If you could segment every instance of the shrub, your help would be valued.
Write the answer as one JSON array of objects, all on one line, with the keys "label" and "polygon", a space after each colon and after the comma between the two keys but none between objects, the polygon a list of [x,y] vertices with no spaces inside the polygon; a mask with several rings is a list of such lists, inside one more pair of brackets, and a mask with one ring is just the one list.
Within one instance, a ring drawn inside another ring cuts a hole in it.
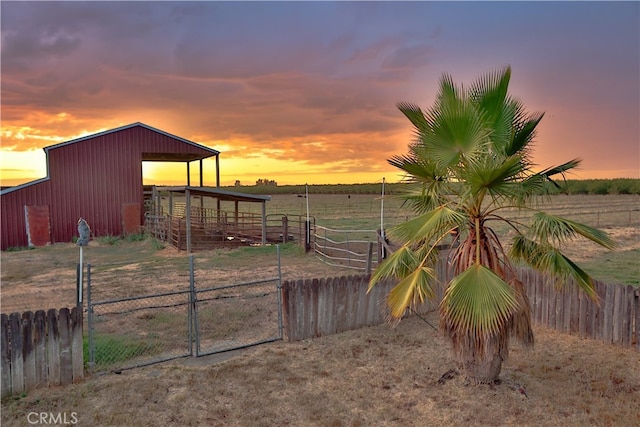
[{"label": "shrub", "polygon": [[125,236],[125,239],[130,242],[135,242],[144,241],[146,238],[147,237],[144,232],[139,232],[141,233],[130,234]]},{"label": "shrub", "polygon": [[17,252],[22,251],[33,250],[36,248],[33,246],[17,246],[15,247],[10,247],[5,250],[8,252]]},{"label": "shrub", "polygon": [[121,239],[119,236],[108,235],[104,235],[106,236],[101,236],[96,238],[96,239],[99,243],[109,245],[111,246],[119,244],[119,243]]}]

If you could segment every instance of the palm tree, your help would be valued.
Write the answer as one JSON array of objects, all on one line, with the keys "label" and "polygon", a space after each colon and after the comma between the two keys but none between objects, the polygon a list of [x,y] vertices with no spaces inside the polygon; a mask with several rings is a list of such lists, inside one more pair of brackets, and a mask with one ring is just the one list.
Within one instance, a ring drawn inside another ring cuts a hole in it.
[{"label": "palm tree", "polygon": [[[503,361],[508,355],[510,337],[515,337],[526,344],[533,345],[530,308],[523,283],[518,280],[513,267],[514,262],[524,263],[555,278],[559,288],[571,278],[590,298],[597,299],[591,277],[560,251],[562,247],[575,238],[585,238],[612,250],[614,243],[605,233],[597,229],[536,209],[540,194],[549,194],[551,188],[561,186],[554,178],[578,166],[581,160],[576,159],[535,173],[531,157],[532,141],[543,114],[527,114],[521,102],[507,94],[512,69],[508,68],[483,75],[467,88],[455,85],[449,75],[443,75],[434,106],[425,112],[410,103],[399,103],[398,107],[414,126],[416,137],[407,154],[392,156],[387,162],[403,171],[412,190],[402,196],[417,216],[391,229],[391,236],[401,242],[402,246],[380,264],[370,279],[369,289],[384,278],[394,278],[399,281],[386,298],[391,317],[400,319],[408,308],[434,297],[437,280],[435,268],[439,246],[451,235],[455,236],[448,260],[451,265],[452,277],[446,284],[439,310],[441,328],[450,340],[468,378],[476,382],[494,382],[498,377]],[[504,210],[516,208],[532,215],[527,223],[507,218]],[[495,228],[500,223],[507,225],[510,242],[504,246]]]}]

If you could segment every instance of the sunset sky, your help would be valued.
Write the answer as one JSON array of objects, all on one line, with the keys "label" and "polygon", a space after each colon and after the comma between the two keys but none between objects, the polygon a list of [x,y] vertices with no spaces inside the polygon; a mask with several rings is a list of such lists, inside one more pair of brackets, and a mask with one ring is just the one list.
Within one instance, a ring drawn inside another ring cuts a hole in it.
[{"label": "sunset sky", "polygon": [[[46,176],[43,147],[138,121],[221,151],[221,184],[254,184],[258,178],[274,179],[280,184],[311,184],[398,181],[400,177],[385,159],[404,152],[412,138],[412,127],[395,106],[401,100],[429,108],[434,100],[439,79],[446,71],[459,83],[469,83],[485,72],[512,65],[511,93],[522,100],[530,112],[545,111],[536,142],[534,160],[543,168],[580,156],[583,166],[569,178],[640,178],[640,2],[127,2],[1,2],[1,131],[0,176],[3,185],[14,185]],[[144,163],[144,183],[186,183],[185,167]],[[215,184],[215,162],[205,161],[205,184]]]}]

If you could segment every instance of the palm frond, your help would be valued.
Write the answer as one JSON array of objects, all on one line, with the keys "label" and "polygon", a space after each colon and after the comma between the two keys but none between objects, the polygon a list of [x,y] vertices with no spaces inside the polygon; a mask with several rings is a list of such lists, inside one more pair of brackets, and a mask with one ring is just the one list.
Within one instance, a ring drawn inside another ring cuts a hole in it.
[{"label": "palm frond", "polygon": [[513,155],[522,151],[529,145],[535,136],[535,132],[537,127],[544,115],[544,113],[538,113],[519,123],[515,123],[513,137],[505,149],[504,155]]},{"label": "palm frond", "polygon": [[425,266],[421,266],[405,277],[401,279],[397,285],[392,288],[387,297],[387,306],[389,307],[391,317],[397,319],[401,318],[407,308],[415,306],[424,302],[428,299],[432,299],[435,295],[433,289],[433,285],[435,281],[435,269]]},{"label": "palm frond", "polygon": [[510,254],[513,259],[518,260],[522,260],[538,271],[548,274],[555,279],[557,289],[563,287],[570,279],[574,279],[577,285],[591,298],[596,300],[597,298],[592,278],[583,270],[555,247],[547,243],[538,243],[521,235],[517,235],[513,240]]},{"label": "palm frond", "polygon": [[408,245],[404,245],[395,251],[382,262],[379,265],[371,276],[368,287],[368,292],[372,289],[374,285],[383,280],[389,278],[402,278],[409,275],[418,268],[420,261]]},{"label": "palm frond", "polygon": [[408,205],[415,213],[420,214],[431,211],[441,205],[447,204],[447,200],[440,188],[433,188],[435,187],[440,187],[436,185],[427,187],[424,184],[420,190],[409,192],[403,192],[400,197],[403,199],[403,206]]},{"label": "palm frond", "polygon": [[439,84],[439,91],[436,99],[435,106],[434,110],[438,110],[442,106],[446,105],[450,105],[455,102],[459,102],[461,96],[463,95],[462,90],[457,87],[453,81],[452,76],[446,73],[442,75]]},{"label": "palm frond", "polygon": [[553,215],[543,212],[538,212],[533,216],[533,220],[529,230],[536,240],[541,241],[560,244],[564,244],[578,236],[581,236],[598,244],[609,249],[615,249],[615,242],[603,231],[569,219]]},{"label": "palm frond", "polygon": [[483,74],[472,83],[469,90],[470,98],[484,110],[494,112],[495,115],[500,114],[501,109],[504,104],[508,94],[508,88],[511,76],[511,67],[506,67],[503,69]]},{"label": "palm frond", "polygon": [[410,154],[405,155],[393,155],[386,161],[391,165],[406,172],[408,179],[405,181],[412,182],[418,182],[431,183],[444,182],[446,179],[446,170],[437,167],[435,163],[426,158]]},{"label": "palm frond", "polygon": [[475,104],[482,115],[486,127],[491,129],[491,140],[493,144],[499,147],[506,145],[511,136],[511,131],[513,118],[517,111],[518,104],[509,100],[508,90],[511,74],[510,66],[506,68],[485,74],[479,77],[471,86],[469,90],[469,99]]},{"label": "palm frond", "polygon": [[420,242],[429,242],[451,229],[461,225],[465,222],[466,216],[444,205],[442,205],[432,210],[394,227],[390,231],[391,235],[403,242],[419,243]]},{"label": "palm frond", "polygon": [[488,268],[479,264],[475,264],[451,280],[440,305],[440,310],[447,332],[456,335],[472,335],[481,341],[498,334],[508,326],[509,320],[518,308],[518,303],[513,290],[507,283]]},{"label": "palm frond", "polygon": [[521,186],[522,190],[521,199],[523,205],[533,196],[542,195],[547,193],[547,185],[546,187],[547,178],[539,173],[535,173],[528,176],[521,181]]},{"label": "palm frond", "polygon": [[491,142],[491,151],[502,156],[506,156],[507,148],[509,146],[513,136],[514,123],[518,121],[517,117],[521,114],[519,110],[520,106],[518,102],[507,97],[502,106],[500,111],[491,113],[485,110],[482,111],[485,122],[485,126],[491,130],[490,138]]},{"label": "palm frond", "polygon": [[573,169],[579,166],[581,160],[576,158],[557,166],[550,167],[538,173],[545,177],[548,181],[558,189],[562,191],[562,187],[553,179],[550,177],[560,174],[565,182],[566,180],[565,173],[569,170]]},{"label": "palm frond", "polygon": [[485,157],[478,161],[470,163],[463,176],[472,193],[478,193],[485,190],[494,197],[503,196],[512,198],[521,195],[520,177],[523,172],[522,160],[519,155],[503,159],[498,157]]},{"label": "palm frond", "polygon": [[414,104],[405,102],[401,102],[397,104],[397,108],[406,116],[416,129],[418,134],[422,132],[427,132],[429,129],[429,125],[420,107]]},{"label": "palm frond", "polygon": [[438,115],[433,117],[433,126],[432,131],[422,136],[426,153],[439,167],[452,167],[459,163],[461,159],[473,157],[478,152],[482,151],[488,142],[489,130],[484,127],[480,116],[472,105],[468,103],[460,103],[443,107],[438,111]]}]

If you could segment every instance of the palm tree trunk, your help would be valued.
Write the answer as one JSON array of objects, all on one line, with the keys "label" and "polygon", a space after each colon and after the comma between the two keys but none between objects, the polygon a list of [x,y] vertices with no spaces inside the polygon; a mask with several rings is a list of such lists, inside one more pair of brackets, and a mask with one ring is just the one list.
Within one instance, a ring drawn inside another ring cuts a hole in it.
[{"label": "palm tree trunk", "polygon": [[478,349],[472,340],[468,341],[469,345],[459,353],[466,377],[471,381],[478,383],[492,383],[497,380],[501,371],[502,364],[508,355],[508,346],[504,344],[504,339],[496,336],[487,340],[483,349]]}]

